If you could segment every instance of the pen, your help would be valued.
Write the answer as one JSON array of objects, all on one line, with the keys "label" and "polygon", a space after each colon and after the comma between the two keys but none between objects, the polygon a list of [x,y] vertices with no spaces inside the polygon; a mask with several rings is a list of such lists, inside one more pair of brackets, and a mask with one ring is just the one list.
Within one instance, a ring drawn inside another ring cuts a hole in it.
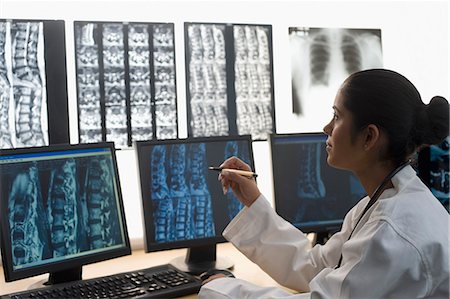
[{"label": "pen", "polygon": [[223,169],[224,170],[236,173],[246,177],[255,177],[255,179],[258,175],[256,173],[249,171],[234,169],[218,167],[209,166],[209,170],[219,171],[220,173]]}]

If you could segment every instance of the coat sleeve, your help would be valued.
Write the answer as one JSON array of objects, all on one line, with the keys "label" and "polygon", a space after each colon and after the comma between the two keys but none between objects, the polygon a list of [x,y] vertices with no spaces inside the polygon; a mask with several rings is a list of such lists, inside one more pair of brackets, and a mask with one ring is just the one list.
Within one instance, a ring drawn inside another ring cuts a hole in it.
[{"label": "coat sleeve", "polygon": [[310,299],[310,293],[297,294],[293,294],[280,288],[272,287],[261,287],[240,279],[232,278],[219,278],[208,283],[202,287],[198,295],[198,299],[228,299],[232,298],[247,299],[287,299],[285,298],[294,299]]},{"label": "coat sleeve", "polygon": [[234,244],[241,252],[258,265],[275,280],[282,285],[300,292],[309,292],[309,282],[323,269],[327,267],[334,267],[339,259],[342,245],[348,233],[344,226],[343,230],[335,235],[323,246],[317,245],[311,249],[309,241],[303,233],[279,216],[276,213],[265,198],[262,196],[254,202],[250,208],[244,208],[227,227],[224,232],[224,236]]}]

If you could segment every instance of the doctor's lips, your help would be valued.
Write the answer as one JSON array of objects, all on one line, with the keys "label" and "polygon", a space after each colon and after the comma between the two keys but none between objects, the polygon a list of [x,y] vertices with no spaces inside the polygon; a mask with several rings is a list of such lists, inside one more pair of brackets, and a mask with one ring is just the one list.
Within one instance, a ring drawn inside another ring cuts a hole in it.
[{"label": "doctor's lips", "polygon": [[216,167],[211,166],[207,169],[217,171],[222,172],[220,171],[224,170],[238,174],[249,178],[255,177],[255,179],[258,175],[256,173],[249,171],[234,169],[218,167]]}]

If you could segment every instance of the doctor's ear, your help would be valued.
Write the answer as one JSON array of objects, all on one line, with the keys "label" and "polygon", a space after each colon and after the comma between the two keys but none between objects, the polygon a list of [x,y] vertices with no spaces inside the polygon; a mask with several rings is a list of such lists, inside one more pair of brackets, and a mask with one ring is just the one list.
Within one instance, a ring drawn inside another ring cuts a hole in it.
[{"label": "doctor's ear", "polygon": [[370,123],[363,131],[364,151],[368,151],[374,148],[379,142],[381,138],[381,132],[377,125],[371,124]]}]

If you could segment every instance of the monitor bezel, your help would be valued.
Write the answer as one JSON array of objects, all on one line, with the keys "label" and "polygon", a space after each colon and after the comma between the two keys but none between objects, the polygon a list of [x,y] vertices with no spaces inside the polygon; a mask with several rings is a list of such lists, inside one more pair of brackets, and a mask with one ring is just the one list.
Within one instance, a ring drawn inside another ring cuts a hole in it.
[{"label": "monitor bezel", "polygon": [[[73,145],[69,144],[62,144],[39,147],[22,148],[2,150],[0,152],[0,157],[16,154],[38,153],[71,150],[106,148],[110,150],[114,169],[116,173],[115,177],[117,189],[117,194],[119,198],[118,204],[118,208],[123,226],[124,246],[119,248],[115,248],[108,251],[98,252],[81,256],[58,261],[22,269],[14,270],[13,266],[11,250],[11,243],[7,236],[9,236],[9,228],[8,217],[0,217],[0,244],[5,280],[8,282],[43,274],[67,270],[81,267],[85,265],[103,261],[131,254],[131,249],[126,222],[125,213],[117,163],[114,143],[110,142],[102,143],[80,144]],[[7,215],[8,209],[8,200],[0,200],[0,215]]]},{"label": "monitor bezel", "polygon": [[[340,230],[342,226],[344,219],[339,220],[333,220],[328,223],[312,224],[300,224],[302,225],[291,224],[300,230],[305,233],[316,233],[321,234],[325,233],[330,235]],[[274,175],[274,168],[278,160],[275,154],[274,149],[276,139],[287,138],[324,138],[324,143],[327,138],[327,134],[320,132],[305,132],[301,133],[272,134],[270,134],[270,148],[272,163],[272,172]],[[274,207],[278,214],[279,210],[276,208],[279,207],[280,196],[277,196],[277,190],[275,185],[283,179],[273,175],[273,187],[274,203]]]},{"label": "monitor bezel", "polygon": [[216,236],[212,237],[197,239],[183,240],[160,243],[151,242],[153,239],[151,229],[147,229],[153,227],[153,216],[146,218],[146,214],[153,210],[151,206],[151,200],[144,200],[142,191],[146,188],[145,184],[143,183],[142,174],[146,167],[145,165],[141,165],[139,157],[143,147],[159,145],[184,144],[197,143],[219,142],[234,141],[246,141],[249,147],[249,158],[253,168],[255,167],[251,135],[229,135],[227,136],[192,137],[177,139],[153,140],[145,141],[135,141],[136,156],[136,160],[138,172],[141,201],[144,236],[144,249],[146,253],[172,249],[188,248],[193,247],[198,247],[217,244],[227,242],[227,241],[221,234],[221,232],[216,232]]}]

